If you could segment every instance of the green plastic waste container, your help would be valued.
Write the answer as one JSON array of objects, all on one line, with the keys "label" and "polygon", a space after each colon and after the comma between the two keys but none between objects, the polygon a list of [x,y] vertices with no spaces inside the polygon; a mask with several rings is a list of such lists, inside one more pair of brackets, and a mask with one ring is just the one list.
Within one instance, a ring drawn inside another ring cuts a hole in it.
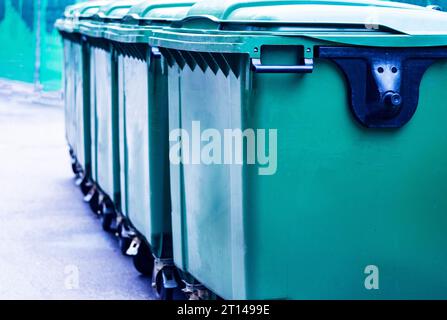
[{"label": "green plastic waste container", "polygon": [[[73,77],[72,64],[70,64],[70,60],[72,53],[72,43],[69,39],[73,32],[73,27],[74,5],[66,8],[63,19],[58,19],[55,25],[62,37],[64,54],[64,71],[63,73],[64,77],[63,81],[64,89],[65,132],[67,142],[70,149],[70,153],[73,157],[73,160],[75,160],[75,139],[73,138],[74,126],[74,117],[72,116],[74,105],[74,84],[75,82]],[[73,170],[76,171],[75,161],[73,163]]]},{"label": "green plastic waste container", "polygon": [[65,125],[66,139],[70,150],[70,154],[72,157],[72,167],[74,172],[78,174],[79,166],[77,160],[77,152],[75,135],[76,131],[75,110],[76,105],[75,94],[75,71],[74,73],[75,66],[70,62],[73,55],[74,47],[79,38],[79,34],[75,34],[74,19],[74,12],[77,6],[68,6],[64,12],[64,18],[57,20],[55,25],[62,37],[64,54],[64,97]]},{"label": "green plastic waste container", "polygon": [[[165,281],[163,286],[163,279],[171,279],[170,275],[174,273],[172,261],[171,206],[169,180],[169,162],[167,73],[163,70],[158,49],[147,45],[152,31],[169,25],[172,21],[182,19],[194,2],[182,0],[149,0],[134,6],[119,23],[109,24],[103,36],[112,42],[117,54],[117,77],[116,81],[119,115],[119,140],[121,180],[121,212],[128,222],[120,227],[122,251],[133,255],[136,268],[144,274],[154,275],[154,283],[159,294],[167,298],[173,295],[173,290],[179,283]],[[137,235],[137,248],[124,239],[130,239],[129,230],[131,235]]]},{"label": "green plastic waste container", "polygon": [[111,43],[103,37],[107,24],[115,22],[122,18],[136,1],[109,1],[97,10],[80,17],[80,32],[86,37],[88,44],[88,53],[90,68],[90,120],[92,168],[92,178],[95,183],[95,189],[97,196],[92,204],[92,209],[102,214],[103,229],[111,231],[116,209],[120,204],[119,159],[117,91],[116,85],[117,67],[114,50]]},{"label": "green plastic waste container", "polygon": [[447,280],[445,276],[447,229],[447,131],[445,126],[447,93],[447,15],[442,12],[401,3],[361,1],[220,1],[208,0],[194,5],[185,19],[169,28],[155,32],[149,43],[160,48],[168,68],[172,212],[174,261],[179,268],[225,299],[414,299],[447,298]]},{"label": "green plastic waste container", "polygon": [[79,16],[85,17],[93,14],[108,1],[90,1],[67,7],[64,13],[64,18],[60,19],[56,22],[56,26],[62,36],[64,52],[64,75],[65,111],[66,135],[73,161],[73,169],[75,173],[81,176],[81,187],[85,193],[88,191],[86,182],[90,177],[91,166],[90,141],[90,121],[89,78],[89,62],[86,56],[87,52],[87,46],[80,33],[79,26]]}]

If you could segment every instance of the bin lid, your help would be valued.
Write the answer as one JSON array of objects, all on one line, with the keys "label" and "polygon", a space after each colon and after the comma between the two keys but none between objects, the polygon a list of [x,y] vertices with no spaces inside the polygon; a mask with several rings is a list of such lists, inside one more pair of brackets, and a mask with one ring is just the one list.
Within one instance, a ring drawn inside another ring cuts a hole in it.
[{"label": "bin lid", "polygon": [[79,18],[83,20],[80,23],[80,29],[82,34],[92,37],[97,38],[103,37],[105,29],[107,28],[107,24],[119,21],[122,17],[126,15],[130,8],[137,3],[141,2],[141,0],[118,0],[113,1],[108,1],[94,10],[92,9]]},{"label": "bin lid", "polygon": [[194,5],[183,20],[167,30],[158,32],[152,41],[154,45],[168,45],[174,43],[175,39],[181,37],[184,45],[186,37],[190,48],[201,45],[196,41],[199,37],[202,43],[208,35],[207,48],[213,43],[222,45],[215,51],[228,50],[237,52],[243,49],[242,42],[256,42],[253,35],[259,36],[258,40],[264,37],[267,42],[271,36],[283,36],[282,42],[286,44],[291,36],[315,39],[355,45],[382,46],[424,46],[447,45],[447,13],[420,6],[397,2],[369,0],[205,0]]},{"label": "bin lid", "polygon": [[436,10],[445,11],[445,9],[447,9],[445,0],[393,0],[396,2],[400,2],[417,5],[425,7],[429,7]]},{"label": "bin lid", "polygon": [[146,0],[135,6],[131,8],[128,14],[128,20],[144,21],[146,23],[150,23],[156,21],[170,21],[183,19],[187,14],[189,10],[197,1],[191,0]]},{"label": "bin lid", "polygon": [[100,8],[107,5],[113,1],[110,0],[100,0],[96,1],[90,1],[84,2],[80,4],[80,9],[77,9],[74,14],[75,18],[82,19],[89,19],[91,18],[99,12]]},{"label": "bin lid", "polygon": [[121,20],[118,24],[109,24],[105,33],[105,37],[115,41],[129,43],[143,43],[148,41],[148,37],[152,34],[153,29],[161,28],[167,26],[173,21],[177,21],[183,19],[187,14],[192,5],[197,2],[193,0],[147,0],[145,1],[139,1],[139,3],[133,6]]},{"label": "bin lid", "polygon": [[57,20],[55,25],[58,30],[67,32],[71,33],[79,31],[79,18],[87,18],[92,16],[98,11],[100,7],[105,5],[111,2],[111,0],[99,0],[95,1],[87,1],[68,6],[66,8],[64,11],[64,18]]},{"label": "bin lid", "polygon": [[78,4],[76,5],[71,5],[66,7],[63,14],[63,18],[60,18],[56,20],[55,25],[54,25],[57,30],[61,32],[71,32],[73,28],[69,26],[69,23],[72,24],[72,22],[74,14],[75,8],[80,5]]},{"label": "bin lid", "polygon": [[142,0],[117,0],[119,1],[114,1],[108,4],[101,7],[97,13],[93,18],[97,20],[109,21],[118,20],[122,19],[129,11],[135,4],[141,3]]}]

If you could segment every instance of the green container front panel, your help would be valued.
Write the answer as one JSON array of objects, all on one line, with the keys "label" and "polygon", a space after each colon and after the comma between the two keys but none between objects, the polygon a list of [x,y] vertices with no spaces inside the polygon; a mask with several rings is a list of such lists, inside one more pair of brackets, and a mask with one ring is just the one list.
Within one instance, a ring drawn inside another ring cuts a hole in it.
[{"label": "green container front panel", "polygon": [[122,208],[123,212],[131,223],[144,237],[150,245],[154,255],[160,258],[170,256],[171,231],[170,212],[168,142],[167,97],[166,87],[167,77],[161,73],[160,60],[156,58],[151,62],[144,61],[133,57],[120,55],[118,59],[118,94],[120,106],[120,158],[122,197]]},{"label": "green container front panel", "polygon": [[148,79],[147,66],[145,62],[134,58],[119,55],[118,60],[118,68],[119,82],[118,91],[120,114],[120,151],[120,164],[123,201],[123,213],[142,234],[149,234],[150,221],[149,220],[149,202],[150,198],[149,189],[149,180],[148,121]]},{"label": "green container front panel", "polygon": [[[258,174],[259,165],[171,165],[172,215],[175,264],[225,299],[447,299],[447,279],[444,275],[447,258],[446,244],[447,213],[447,132],[445,128],[447,92],[447,62],[438,62],[425,73],[421,86],[417,112],[407,125],[397,130],[366,129],[355,120],[349,108],[349,87],[341,71],[328,60],[316,59],[314,73],[307,75],[285,74],[253,74],[246,55],[239,55],[233,65],[239,65],[239,75],[225,74],[220,70],[180,67],[176,63],[169,68],[170,129],[183,128],[191,132],[192,121],[200,121],[201,129],[277,129],[277,170],[274,175],[262,176]],[[365,286],[365,269],[371,265],[379,267],[379,290],[367,290]],[[262,56],[266,64],[280,60],[287,63],[288,53],[274,50]]]},{"label": "green container front panel", "polygon": [[74,128],[73,127],[74,123],[73,121],[74,95],[75,82],[73,77],[72,50],[73,45],[71,41],[65,39],[63,40],[64,60],[63,80],[64,88],[64,100],[65,122],[65,129],[67,142],[74,152],[75,146],[73,135]]},{"label": "green container front panel", "polygon": [[118,111],[116,107],[116,102],[113,96],[116,90],[113,86],[114,70],[114,60],[110,51],[98,47],[92,46],[90,50],[91,76],[91,99],[92,103],[91,107],[92,121],[91,127],[92,141],[92,170],[94,179],[98,186],[114,201],[118,201],[119,189],[119,177],[120,173],[119,169],[118,150]]},{"label": "green container front panel", "polygon": [[119,154],[120,172],[120,182],[121,198],[122,200],[118,209],[124,216],[128,216],[127,212],[128,212],[126,188],[127,162],[127,155],[126,157],[127,150],[125,132],[126,132],[125,111],[125,106],[126,104],[124,90],[125,90],[124,85],[125,85],[124,80],[124,55],[117,55],[117,83],[118,93],[117,97],[118,101],[118,128],[119,133],[118,140],[120,152]]},{"label": "green container front panel", "polygon": [[90,123],[89,119],[90,115],[89,107],[88,92],[88,64],[84,62],[85,49],[81,43],[67,39],[63,39],[64,59],[63,80],[64,90],[64,104],[65,118],[66,136],[67,142],[85,173],[89,174],[91,160],[90,157]]},{"label": "green container front panel", "polygon": [[[233,213],[231,209],[239,206],[234,201],[235,197],[240,197],[241,191],[237,184],[233,186],[230,184],[233,168],[221,165],[205,165],[192,164],[188,165],[171,165],[171,178],[173,205],[172,213],[174,258],[177,265],[197,278],[210,289],[226,298],[231,298],[232,264],[233,256],[238,250],[232,250],[232,245],[243,246],[242,238],[231,243],[232,231],[242,225],[237,220],[231,221]],[[233,75],[226,76],[221,72],[215,73],[210,69],[204,72],[197,68],[193,71],[186,65],[182,71],[175,67],[169,69],[169,113],[170,131],[180,128],[191,134],[193,121],[199,121],[202,129],[212,128],[222,131],[236,124],[241,125],[240,118],[234,117],[239,111],[242,98],[241,81]],[[193,151],[189,149],[190,158]]]},{"label": "green container front panel", "polygon": [[91,150],[92,180],[96,182],[98,177],[97,170],[97,127],[96,104],[97,99],[96,96],[96,70],[95,55],[93,52],[94,49],[91,46],[89,49],[90,71],[90,106],[90,114],[91,124],[90,128],[91,144]]},{"label": "green container front panel", "polygon": [[74,116],[76,126],[75,139],[76,151],[75,151],[77,159],[82,168],[85,169],[86,167],[85,155],[84,130],[84,104],[83,75],[82,52],[82,45],[79,43],[73,43],[73,54],[71,58],[72,60],[74,70],[75,90],[75,108],[76,112]]}]

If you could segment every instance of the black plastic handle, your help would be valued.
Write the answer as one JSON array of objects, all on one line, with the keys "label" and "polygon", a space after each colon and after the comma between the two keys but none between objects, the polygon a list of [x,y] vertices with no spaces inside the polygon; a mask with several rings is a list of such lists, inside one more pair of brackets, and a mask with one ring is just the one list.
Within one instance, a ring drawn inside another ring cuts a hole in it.
[{"label": "black plastic handle", "polygon": [[312,73],[314,67],[313,63],[313,59],[305,59],[305,64],[301,65],[288,66],[284,66],[262,65],[261,60],[259,59],[251,59],[253,72],[260,73]]},{"label": "black plastic handle", "polygon": [[160,59],[162,55],[161,54],[161,53],[158,48],[154,47],[153,47],[149,50],[151,50],[151,55],[153,58]]}]

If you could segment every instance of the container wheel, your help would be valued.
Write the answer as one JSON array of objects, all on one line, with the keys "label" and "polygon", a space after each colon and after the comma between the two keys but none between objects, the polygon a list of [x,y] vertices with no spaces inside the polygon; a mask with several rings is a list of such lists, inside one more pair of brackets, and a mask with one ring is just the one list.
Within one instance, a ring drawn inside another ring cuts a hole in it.
[{"label": "container wheel", "polygon": [[89,205],[92,211],[96,214],[98,214],[100,211],[99,197],[99,193],[98,191],[94,191],[94,193],[91,198],[89,202]]},{"label": "container wheel", "polygon": [[101,223],[103,230],[107,232],[111,232],[115,231],[112,227],[115,217],[116,216],[113,204],[107,197],[102,203],[101,206]]},{"label": "container wheel", "polygon": [[[156,281],[155,288],[157,296],[161,300],[165,300],[169,301],[174,300],[188,300],[188,298],[180,284],[182,283],[180,278],[174,268],[167,268],[159,271],[156,276]],[[176,286],[172,285],[169,289],[165,285],[165,281],[162,277],[166,277],[168,278],[166,282],[173,284],[177,283]]]},{"label": "container wheel", "polygon": [[110,213],[106,213],[101,215],[101,225],[103,230],[107,232],[110,232],[114,231],[112,227],[114,218],[114,215]]},{"label": "container wheel", "polygon": [[131,244],[132,240],[131,238],[125,237],[120,236],[118,240],[119,244],[119,247],[122,254],[127,256],[127,251],[129,248]]},{"label": "container wheel", "polygon": [[154,267],[154,259],[152,255],[151,251],[148,245],[143,241],[142,241],[135,256],[133,256],[133,262],[135,269],[143,275],[148,276],[152,276],[153,271]]},{"label": "container wheel", "polygon": [[87,180],[89,179],[84,178],[80,185],[80,187],[81,191],[84,196],[88,194],[92,187],[91,183]]},{"label": "container wheel", "polygon": [[126,228],[121,223],[118,227],[117,233],[118,237],[118,242],[120,250],[122,254],[127,256],[127,252],[132,242],[132,238],[127,236],[124,236],[122,230],[124,228]]},{"label": "container wheel", "polygon": [[81,172],[82,171],[79,165],[75,159],[73,159],[72,162],[71,167],[73,172],[77,177]]}]

